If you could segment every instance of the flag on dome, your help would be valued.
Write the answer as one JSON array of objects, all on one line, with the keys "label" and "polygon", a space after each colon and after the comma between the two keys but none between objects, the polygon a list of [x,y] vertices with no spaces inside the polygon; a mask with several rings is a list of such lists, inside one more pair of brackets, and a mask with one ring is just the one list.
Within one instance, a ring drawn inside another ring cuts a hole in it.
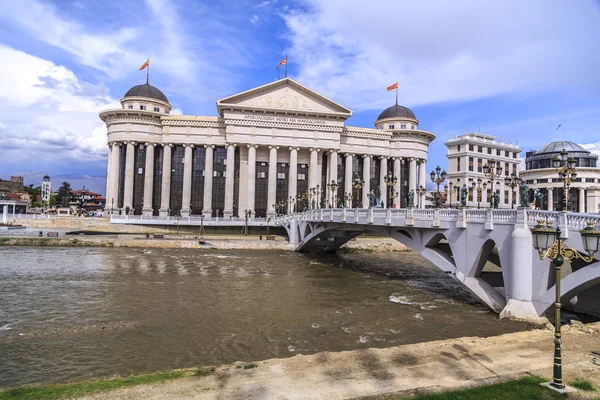
[{"label": "flag on dome", "polygon": [[277,69],[282,65],[286,65],[287,63],[287,56],[283,58],[276,68]]},{"label": "flag on dome", "polygon": [[398,89],[398,82],[397,82],[392,85],[387,87],[387,91],[390,91],[394,89]]},{"label": "flag on dome", "polygon": [[139,69],[139,70],[143,70],[145,68],[149,66],[149,58]]},{"label": "flag on dome", "polygon": [[562,127],[562,123],[559,123],[558,127],[555,129],[557,130]]}]

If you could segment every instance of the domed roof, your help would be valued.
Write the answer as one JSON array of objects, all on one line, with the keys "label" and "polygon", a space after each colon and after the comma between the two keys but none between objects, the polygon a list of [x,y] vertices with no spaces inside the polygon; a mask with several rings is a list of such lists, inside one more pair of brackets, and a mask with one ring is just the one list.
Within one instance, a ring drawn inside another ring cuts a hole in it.
[{"label": "domed roof", "polygon": [[388,118],[405,118],[416,119],[416,117],[412,111],[408,108],[403,106],[398,105],[394,105],[386,109],[378,116],[377,120]]},{"label": "domed roof", "polygon": [[565,141],[559,140],[561,141],[555,141],[548,144],[539,150],[536,154],[545,153],[549,153],[560,152],[564,149],[569,152],[589,152],[579,145],[573,142],[569,141]]},{"label": "domed roof", "polygon": [[46,174],[43,178],[43,180],[50,180],[50,177],[47,175]]},{"label": "domed roof", "polygon": [[157,88],[151,85],[147,84],[138,85],[133,87],[126,93],[124,97],[144,97],[157,99],[168,103],[167,97]]}]

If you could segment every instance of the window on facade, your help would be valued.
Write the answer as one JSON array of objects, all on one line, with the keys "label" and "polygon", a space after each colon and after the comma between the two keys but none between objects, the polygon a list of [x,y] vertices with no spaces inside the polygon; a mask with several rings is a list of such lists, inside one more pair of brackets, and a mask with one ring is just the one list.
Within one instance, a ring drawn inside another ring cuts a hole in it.
[{"label": "window on facade", "polygon": [[513,158],[517,159],[515,158],[517,158],[517,153],[515,152],[513,152]]},{"label": "window on facade", "polygon": [[469,144],[469,148],[468,146],[469,151],[473,151],[474,149],[474,145],[473,144]]},{"label": "window on facade", "polygon": [[146,110],[146,106],[144,105],[140,105],[140,110]]},{"label": "window on facade", "polygon": [[[172,152],[172,166],[170,188],[170,202],[171,216],[179,215],[182,208],[183,177],[184,173],[184,156],[185,150],[183,146],[178,145],[173,147]],[[185,208],[190,207],[186,203]]]},{"label": "window on facade", "polygon": [[218,147],[214,149],[213,158],[213,168],[215,173],[213,177],[212,216],[222,216],[223,214],[225,197],[225,182],[226,168],[223,162],[227,156],[227,149],[224,147]]},{"label": "window on facade", "polygon": [[483,149],[483,147],[482,146],[478,146],[478,150],[476,150],[480,153],[482,153]]},{"label": "window on facade", "polygon": [[405,124],[401,124],[401,129],[406,129],[406,125]]},{"label": "window on facade", "polygon": [[469,171],[473,171],[473,166],[474,168],[473,164],[474,160],[473,162],[473,157],[469,157],[469,163],[468,167]]},{"label": "window on facade", "polygon": [[266,217],[266,213],[268,208],[268,178],[268,164],[264,162],[257,162],[256,165],[257,176],[258,180],[256,181],[255,190],[255,211],[256,217]]},{"label": "window on facade", "polygon": [[157,107],[154,107],[154,112],[158,112],[161,110]]},{"label": "window on facade", "polygon": [[277,176],[278,180],[276,186],[276,209],[277,213],[283,213],[287,210],[288,190],[288,181],[286,177],[289,171],[288,167],[286,163],[277,163]]},{"label": "window on facade", "polygon": [[471,188],[469,188],[468,196],[468,200],[471,201],[473,201],[473,189]]},{"label": "window on facade", "polygon": [[595,179],[593,178],[585,178],[585,182],[592,183],[594,183]]},{"label": "window on facade", "polygon": [[261,172],[257,172],[257,178],[260,179],[265,179],[266,177],[266,172],[264,171],[259,171]]},{"label": "window on facade", "polygon": [[499,156],[500,156],[501,152],[501,150],[500,149],[496,149],[496,155]]},{"label": "window on facade", "polygon": [[135,215],[141,215],[142,211],[143,201],[144,186],[145,182],[143,173],[145,165],[146,150],[146,146],[144,144],[135,146],[134,158],[135,168],[137,173],[134,177],[133,184],[133,209]]},{"label": "window on facade", "polygon": [[461,150],[461,145],[459,145],[461,144],[457,145],[457,151],[460,152]]},{"label": "window on facade", "polygon": [[492,154],[492,148],[488,147],[487,150],[487,154]]},{"label": "window on facade", "polygon": [[191,197],[191,210],[192,214],[199,214],[203,211],[204,189],[204,184],[205,178],[204,178],[206,154],[206,148],[202,146],[193,148],[192,161],[192,174]]},{"label": "window on facade", "polygon": [[478,166],[477,164],[477,172],[482,172],[482,165],[483,167],[482,159],[478,159],[477,162]]},{"label": "window on facade", "polygon": [[298,174],[298,180],[302,180],[302,181],[306,179],[306,175],[304,174]]},{"label": "window on facade", "polygon": [[411,129],[415,130],[413,129],[415,129],[415,125],[411,125]]},{"label": "window on facade", "polygon": [[159,211],[162,191],[162,170],[163,148],[162,146],[156,146],[154,154],[154,169],[153,192],[152,205],[153,211],[153,215],[158,215]]},{"label": "window on facade", "polygon": [[461,158],[459,157],[455,160],[457,160],[457,165],[456,167],[458,172],[460,172],[460,164]]},{"label": "window on facade", "polygon": [[133,109],[133,105],[128,105],[128,109]]},{"label": "window on facade", "polygon": [[283,173],[278,173],[277,175],[277,179],[281,179],[282,180],[286,179],[286,174],[282,172]]},{"label": "window on facade", "polygon": [[509,191],[505,190],[504,193],[504,204],[509,204]]},{"label": "window on facade", "polygon": [[510,157],[510,152],[509,151],[505,151],[505,155],[506,157]]},{"label": "window on facade", "polygon": [[394,125],[389,125],[389,129],[394,129]]},{"label": "window on facade", "polygon": [[505,162],[505,166],[504,171],[505,175],[508,176],[510,175],[510,164],[507,162]]}]

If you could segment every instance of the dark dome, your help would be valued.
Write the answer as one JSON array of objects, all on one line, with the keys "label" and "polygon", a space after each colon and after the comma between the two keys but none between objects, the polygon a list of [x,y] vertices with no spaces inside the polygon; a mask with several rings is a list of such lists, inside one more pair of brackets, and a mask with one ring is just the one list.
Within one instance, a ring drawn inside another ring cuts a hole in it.
[{"label": "dark dome", "polygon": [[43,178],[43,180],[50,180],[50,177],[47,175],[46,174]]},{"label": "dark dome", "polygon": [[151,85],[147,84],[138,85],[133,87],[126,93],[124,97],[143,97],[152,98],[163,101],[168,103],[167,97],[157,88]]},{"label": "dark dome", "polygon": [[558,141],[552,142],[548,144],[539,150],[536,154],[545,153],[549,153],[560,152],[564,149],[569,152],[589,152],[579,145],[573,142],[569,141],[562,141]]},{"label": "dark dome", "polygon": [[408,108],[403,106],[398,105],[394,105],[384,110],[379,116],[377,120],[388,118],[405,118],[416,119],[416,117],[412,111]]}]

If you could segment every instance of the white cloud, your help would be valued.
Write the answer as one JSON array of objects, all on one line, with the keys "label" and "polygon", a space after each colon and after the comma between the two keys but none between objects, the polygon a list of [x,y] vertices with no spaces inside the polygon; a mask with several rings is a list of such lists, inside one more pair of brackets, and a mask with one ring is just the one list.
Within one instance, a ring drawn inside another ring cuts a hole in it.
[{"label": "white cloud", "polygon": [[257,27],[261,25],[261,23],[260,19],[257,15],[253,15],[253,16],[250,21],[253,26]]},{"label": "white cloud", "polygon": [[0,132],[0,139],[4,145],[0,149],[0,159],[6,160],[7,164],[20,165],[24,163],[44,163],[54,165],[62,163],[84,163],[97,166],[104,165],[106,153],[106,128],[97,115],[103,109],[120,107],[118,101],[109,96],[108,91],[103,85],[93,85],[78,79],[73,72],[65,67],[0,44],[0,75],[5,78],[0,86],[0,120],[5,121]]},{"label": "white cloud", "polygon": [[263,2],[257,5],[256,4],[256,8],[261,8],[269,6],[271,3],[271,2],[267,0],[268,1],[263,1]]},{"label": "white cloud", "polygon": [[297,78],[304,84],[321,91],[357,110],[386,108],[394,99],[385,93],[385,87],[398,80],[402,104],[417,105],[470,100],[517,92],[537,92],[576,85],[598,89],[600,85],[600,57],[594,38],[600,36],[600,15],[598,6],[590,1],[578,1],[576,7],[562,1],[535,0],[524,2],[516,0],[496,1],[409,1],[307,0],[305,9],[289,11],[282,15],[290,31],[290,55],[298,70]]},{"label": "white cloud", "polygon": [[599,142],[583,144],[580,144],[583,148],[599,156],[600,156],[600,140]]}]

